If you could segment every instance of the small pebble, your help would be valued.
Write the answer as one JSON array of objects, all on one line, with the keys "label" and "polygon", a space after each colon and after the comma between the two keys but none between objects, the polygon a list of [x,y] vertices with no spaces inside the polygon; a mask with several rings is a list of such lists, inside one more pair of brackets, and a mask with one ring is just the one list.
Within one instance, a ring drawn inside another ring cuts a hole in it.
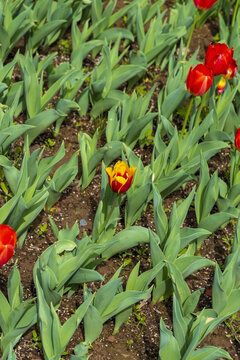
[{"label": "small pebble", "polygon": [[87,224],[87,222],[83,219],[82,218],[79,222],[80,226],[86,226]]}]

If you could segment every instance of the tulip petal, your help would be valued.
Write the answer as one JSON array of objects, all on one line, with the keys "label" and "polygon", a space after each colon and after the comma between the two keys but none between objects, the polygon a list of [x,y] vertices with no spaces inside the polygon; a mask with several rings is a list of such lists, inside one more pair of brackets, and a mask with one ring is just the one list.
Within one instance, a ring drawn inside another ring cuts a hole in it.
[{"label": "tulip petal", "polygon": [[238,128],[236,132],[235,139],[235,146],[239,152],[240,150],[240,128]]},{"label": "tulip petal", "polygon": [[14,247],[13,247],[9,245],[0,245],[0,266],[3,266],[13,255],[14,251]]}]

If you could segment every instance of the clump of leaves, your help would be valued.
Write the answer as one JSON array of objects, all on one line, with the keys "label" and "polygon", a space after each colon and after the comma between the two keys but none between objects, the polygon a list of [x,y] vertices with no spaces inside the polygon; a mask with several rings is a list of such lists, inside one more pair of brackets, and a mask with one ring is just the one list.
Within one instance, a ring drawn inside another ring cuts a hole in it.
[{"label": "clump of leaves", "polygon": [[43,223],[45,224],[40,224],[40,228],[39,231],[35,230],[35,233],[40,237],[45,237],[46,235],[47,229],[48,231],[47,224],[48,223]]},{"label": "clump of leaves", "polygon": [[60,39],[57,44],[58,44],[60,53],[63,54],[69,55],[71,53],[72,49],[71,41],[68,39]]},{"label": "clump of leaves", "polygon": [[40,334],[39,336],[35,330],[33,330],[32,333],[32,339],[33,343],[29,345],[30,347],[37,348],[41,349],[42,348],[42,344]]}]

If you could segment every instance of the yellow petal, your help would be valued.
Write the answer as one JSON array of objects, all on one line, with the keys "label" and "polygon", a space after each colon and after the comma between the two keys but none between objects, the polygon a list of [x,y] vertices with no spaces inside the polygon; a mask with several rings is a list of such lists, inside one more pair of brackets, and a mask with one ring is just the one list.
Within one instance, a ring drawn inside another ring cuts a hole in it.
[{"label": "yellow petal", "polygon": [[119,184],[124,185],[127,181],[128,180],[120,176],[116,176],[115,180],[116,180]]},{"label": "yellow petal", "polygon": [[122,177],[127,171],[128,173],[129,168],[127,164],[123,161],[119,161],[115,164],[114,168],[114,172],[120,174]]},{"label": "yellow petal", "polygon": [[133,177],[135,173],[136,169],[136,167],[130,167],[129,170],[129,177]]},{"label": "yellow petal", "polygon": [[107,167],[105,170],[107,174],[110,178],[112,177],[112,173],[113,171],[111,167]]}]

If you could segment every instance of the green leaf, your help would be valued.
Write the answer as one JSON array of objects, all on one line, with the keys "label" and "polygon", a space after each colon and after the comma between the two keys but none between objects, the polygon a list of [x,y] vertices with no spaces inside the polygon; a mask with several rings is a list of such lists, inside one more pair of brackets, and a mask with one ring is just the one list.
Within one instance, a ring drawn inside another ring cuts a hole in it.
[{"label": "green leaf", "polygon": [[154,211],[154,220],[156,228],[156,230],[160,240],[160,243],[163,244],[166,238],[168,231],[168,220],[162,205],[162,198],[155,185],[153,183],[153,191]]},{"label": "green leaf", "polygon": [[22,302],[23,298],[23,291],[21,283],[20,274],[18,270],[15,265],[9,277],[8,282],[8,298],[12,309],[14,309]]},{"label": "green leaf", "polygon": [[178,257],[174,263],[178,268],[181,272],[184,279],[185,278],[202,268],[208,266],[215,266],[215,262],[212,261],[206,258],[199,256],[189,256],[184,254],[183,256]]},{"label": "green leaf", "polygon": [[118,289],[122,283],[121,278],[116,278],[118,279],[109,282],[100,288],[97,292],[95,298],[94,305],[98,311],[101,316],[106,310],[113,300],[116,293]]},{"label": "green leaf", "polygon": [[185,318],[184,318],[181,305],[177,300],[176,296],[173,293],[173,323],[174,335],[178,343],[181,353],[182,351],[184,346],[186,346],[187,339],[188,335],[188,327],[189,319]]},{"label": "green leaf", "polygon": [[61,339],[62,349],[65,349],[69,341],[73,335],[76,329],[77,328],[84,317],[90,305],[91,305],[94,298],[94,295],[91,294],[88,298],[87,300],[86,300],[79,306],[74,315],[72,315],[70,319],[67,320],[64,324],[61,329]]},{"label": "green leaf", "polygon": [[65,20],[54,20],[50,22],[45,24],[41,27],[37,28],[32,37],[30,37],[27,43],[26,47],[27,49],[30,53],[35,51],[40,44],[45,38],[47,36],[52,32],[57,30],[67,21]]},{"label": "green leaf", "polygon": [[55,121],[60,117],[60,115],[56,110],[50,109],[49,109],[38,114],[34,117],[26,121],[26,124],[31,125],[34,127],[26,132],[25,135],[25,139],[27,135],[29,138],[29,144],[31,144],[35,138],[39,135],[48,127]]},{"label": "green leaf", "polygon": [[151,183],[147,183],[131,192],[127,192],[127,202],[125,210],[125,227],[127,228],[131,225],[140,217],[148,202],[148,198],[150,193],[151,187]]},{"label": "green leaf", "polygon": [[85,342],[89,342],[91,343],[97,339],[101,333],[103,328],[103,322],[98,310],[97,310],[95,306],[91,305],[90,305],[84,317],[84,336]]},{"label": "green leaf", "polygon": [[167,360],[172,359],[177,360],[181,360],[181,356],[179,347],[177,341],[170,330],[167,329],[165,325],[163,320],[161,318],[160,323],[160,336],[161,342],[160,340],[159,359],[162,360]]},{"label": "green leaf", "polygon": [[228,298],[226,293],[222,286],[223,276],[223,275],[218,265],[219,264],[216,264],[214,278],[213,286],[212,291],[212,302],[213,310],[216,311],[217,314],[220,314],[227,304],[228,302]]},{"label": "green leaf", "polygon": [[226,351],[216,347],[210,346],[206,346],[202,348],[195,351],[191,354],[191,360],[213,360],[221,358],[229,359],[231,360],[232,358]]},{"label": "green leaf", "polygon": [[148,229],[147,229],[143,227],[136,226],[132,226],[132,227],[123,230],[113,237],[111,241],[108,242],[108,246],[106,250],[104,250],[102,254],[105,259],[110,257],[125,250],[133,247],[143,243],[148,243],[149,241],[149,236]]}]

